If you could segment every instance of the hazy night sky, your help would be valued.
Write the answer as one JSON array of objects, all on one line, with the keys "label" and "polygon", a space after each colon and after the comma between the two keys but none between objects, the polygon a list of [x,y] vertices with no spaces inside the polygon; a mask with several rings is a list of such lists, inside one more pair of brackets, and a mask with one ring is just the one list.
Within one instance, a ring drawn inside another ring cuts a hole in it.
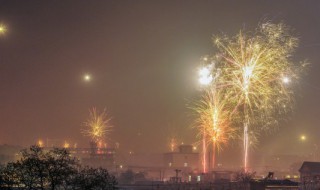
[{"label": "hazy night sky", "polygon": [[[308,73],[302,80],[298,92],[296,111],[291,121],[282,126],[277,133],[264,138],[260,149],[273,152],[298,152],[312,150],[320,133],[319,127],[320,123],[320,67],[318,63],[320,59],[320,1],[284,1],[200,1],[174,0],[160,1],[147,0],[143,1],[89,1],[85,0],[63,1],[30,1],[0,0],[0,21],[8,27],[7,35],[0,38],[0,122],[0,143],[14,144],[27,146],[40,139],[58,139],[76,142],[82,146],[87,146],[89,140],[80,134],[81,125],[88,117],[88,109],[95,106],[101,110],[105,107],[113,118],[114,130],[111,137],[112,142],[119,142],[122,150],[161,152],[166,150],[169,136],[176,135],[187,144],[195,141],[194,134],[191,130],[190,112],[185,105],[200,93],[197,81],[197,71],[200,57],[214,51],[211,41],[211,36],[222,32],[234,36],[241,28],[254,29],[261,20],[283,21],[294,29],[294,33],[300,38],[301,42],[295,56],[296,61],[307,59],[312,64]],[[86,73],[92,74],[91,82],[85,82],[82,77]],[[299,134],[305,134],[308,139],[303,143],[299,142]]]}]

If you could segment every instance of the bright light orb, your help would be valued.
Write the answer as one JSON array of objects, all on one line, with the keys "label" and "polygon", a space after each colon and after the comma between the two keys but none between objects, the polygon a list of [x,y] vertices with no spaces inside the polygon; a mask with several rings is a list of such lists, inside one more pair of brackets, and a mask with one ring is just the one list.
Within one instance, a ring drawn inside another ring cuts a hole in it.
[{"label": "bright light orb", "polygon": [[91,80],[91,76],[89,74],[85,74],[84,76],[84,80],[88,82],[89,81]]},{"label": "bright light orb", "polygon": [[207,85],[211,83],[213,81],[213,77],[212,77],[211,73],[210,69],[211,70],[210,66],[206,66],[208,67],[204,67],[199,70],[199,83],[203,85]]},{"label": "bright light orb", "polygon": [[204,77],[200,77],[199,79],[199,83],[202,85],[208,85],[212,82],[213,78],[210,74],[209,76]]},{"label": "bright light orb", "polygon": [[38,140],[37,144],[39,147],[43,147],[44,144],[42,140]]},{"label": "bright light orb", "polygon": [[210,75],[210,71],[209,67],[204,67],[199,70],[199,75],[202,76],[206,76]]},{"label": "bright light orb", "polygon": [[301,135],[300,138],[301,141],[305,141],[306,140],[306,136],[305,135]]},{"label": "bright light orb", "polygon": [[253,68],[252,66],[245,66],[243,69],[244,73],[244,77],[246,78],[250,78],[252,76]]},{"label": "bright light orb", "polygon": [[4,34],[5,33],[7,29],[6,28],[3,24],[0,24],[0,34]]},{"label": "bright light orb", "polygon": [[282,79],[283,83],[287,84],[290,83],[290,79],[287,77],[283,77]]}]

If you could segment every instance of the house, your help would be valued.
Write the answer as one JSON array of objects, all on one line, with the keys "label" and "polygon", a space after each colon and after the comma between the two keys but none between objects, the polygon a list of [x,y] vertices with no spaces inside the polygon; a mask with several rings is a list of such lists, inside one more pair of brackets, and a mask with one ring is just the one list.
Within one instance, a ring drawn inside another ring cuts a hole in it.
[{"label": "house", "polygon": [[316,189],[320,188],[320,162],[303,162],[303,163],[300,169],[299,168],[300,175],[301,189]]},{"label": "house", "polygon": [[[165,172],[164,178],[169,180],[171,176],[175,176],[175,178],[171,178],[171,181],[191,181],[192,179],[192,173],[198,170],[199,166],[199,153],[195,152],[194,153],[193,146],[191,145],[180,145],[178,151],[179,152],[174,152],[164,153],[163,159],[164,163],[163,165],[166,171]],[[176,170],[180,170],[181,171],[179,175],[179,176],[176,176]],[[178,178],[177,177],[182,177],[182,178],[178,180]]]},{"label": "house", "polygon": [[180,145],[179,148],[179,152],[175,152],[165,153],[164,156],[164,166],[170,168],[179,168],[179,169],[183,168],[187,168],[191,171],[199,168],[199,154],[195,152],[193,152],[193,148],[192,145]]}]

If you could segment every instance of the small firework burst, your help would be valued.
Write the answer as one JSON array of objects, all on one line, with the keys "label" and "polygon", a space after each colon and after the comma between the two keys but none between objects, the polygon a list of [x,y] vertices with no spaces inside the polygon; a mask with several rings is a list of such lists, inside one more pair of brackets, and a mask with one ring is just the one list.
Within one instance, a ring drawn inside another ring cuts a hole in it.
[{"label": "small firework burst", "polygon": [[198,136],[199,135],[202,140],[203,148],[203,159],[204,171],[207,171],[206,164],[206,159],[208,148],[211,145],[212,156],[211,161],[212,169],[214,168],[215,162],[216,151],[222,150],[223,146],[226,146],[231,139],[236,139],[237,133],[236,128],[233,128],[230,124],[230,109],[228,109],[227,99],[222,91],[210,90],[206,91],[201,100],[195,104],[196,105],[192,108],[196,114],[196,121],[195,125],[199,132]]},{"label": "small firework burst", "polygon": [[221,150],[224,145],[227,145],[229,140],[235,139],[236,135],[236,129],[230,125],[230,112],[227,106],[225,97],[222,93],[218,91],[214,92],[210,91],[206,91],[202,98],[196,105],[194,109],[198,116],[196,122],[196,126],[201,128],[207,135],[207,140],[209,144],[213,142],[216,144],[218,150]]},{"label": "small firework burst", "polygon": [[97,108],[93,108],[89,111],[90,113],[89,119],[85,122],[84,123],[85,129],[82,130],[82,132],[85,136],[89,136],[93,142],[97,143],[103,141],[111,131],[112,127],[110,124],[110,122],[111,118],[107,116],[106,110],[103,111],[99,113],[96,109]]}]

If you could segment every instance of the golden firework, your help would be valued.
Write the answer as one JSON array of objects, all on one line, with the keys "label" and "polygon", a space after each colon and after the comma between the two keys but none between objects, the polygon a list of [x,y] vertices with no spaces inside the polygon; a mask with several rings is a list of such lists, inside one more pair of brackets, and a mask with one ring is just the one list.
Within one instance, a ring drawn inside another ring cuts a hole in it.
[{"label": "golden firework", "polygon": [[207,171],[206,164],[206,155],[208,147],[211,145],[212,155],[211,167],[214,168],[215,162],[215,158],[216,150],[220,151],[223,147],[227,145],[230,140],[235,139],[236,135],[236,128],[233,128],[230,124],[230,115],[231,113],[227,103],[228,98],[224,91],[220,91],[215,89],[211,89],[206,91],[201,100],[197,103],[193,109],[196,113],[196,126],[199,130],[199,136],[201,136],[203,145],[203,159],[204,171]]},{"label": "golden firework", "polygon": [[[215,43],[218,49],[217,60],[221,72],[218,83],[228,91],[234,99],[228,101],[235,103],[234,110],[238,114],[249,115],[250,123],[259,121],[263,118],[269,120],[274,113],[285,113],[291,110],[293,92],[289,85],[290,80],[294,82],[298,78],[300,69],[304,64],[295,65],[292,61],[292,54],[297,46],[298,39],[290,35],[287,27],[283,24],[276,24],[266,23],[260,25],[254,34],[240,32],[236,37],[230,39],[226,37],[222,38],[216,38]],[[260,117],[255,116],[258,114]]]},{"label": "golden firework", "polygon": [[196,122],[198,127],[200,127],[204,130],[207,135],[207,139],[208,143],[214,142],[220,151],[223,145],[227,145],[228,141],[235,138],[236,133],[235,132],[236,130],[230,124],[230,111],[227,107],[227,101],[226,95],[219,91],[213,92],[210,90],[205,92],[205,94],[200,102],[196,105],[195,110],[198,115]]},{"label": "golden firework", "polygon": [[[204,123],[198,126],[210,126],[208,131],[208,127],[203,127],[199,130],[201,134],[203,143],[204,161],[207,143],[212,142],[218,142],[214,146],[225,143],[229,139],[224,139],[224,135],[220,135],[220,131],[216,130],[214,126],[219,126],[221,129],[227,122],[229,127],[224,130],[233,129],[240,132],[239,127],[243,128],[243,135],[238,135],[243,137],[244,155],[244,167],[246,171],[248,167],[248,156],[249,146],[256,144],[261,131],[268,131],[275,128],[284,115],[292,110],[293,100],[293,84],[297,81],[306,63],[303,62],[296,64],[291,60],[298,43],[298,39],[292,36],[288,27],[283,24],[263,23],[252,33],[240,31],[238,35],[230,38],[226,36],[218,37],[214,37],[214,43],[217,49],[217,53],[211,56],[207,56],[201,60],[205,66],[199,70],[199,82],[205,85],[209,85],[212,95],[208,97],[208,92],[201,105],[207,105],[199,108],[198,124]],[[207,114],[203,111],[206,106],[209,110]]]},{"label": "golden firework", "polygon": [[90,112],[89,119],[85,122],[84,123],[85,129],[82,130],[82,132],[85,136],[89,136],[90,137],[92,141],[97,143],[104,140],[104,139],[110,132],[112,128],[112,127],[110,124],[110,122],[111,118],[107,116],[106,110],[103,111],[99,113],[96,109],[97,108],[93,108],[88,112]]},{"label": "golden firework", "polygon": [[243,125],[244,157],[244,167],[247,168],[249,144],[255,143],[252,140],[258,138],[249,136],[259,134],[261,130],[268,130],[275,126],[278,122],[279,116],[291,111],[293,99],[293,91],[289,83],[297,81],[301,70],[305,65],[305,63],[298,64],[294,64],[292,60],[292,54],[297,46],[298,38],[291,36],[288,27],[281,23],[280,24],[264,23],[259,26],[254,33],[245,33],[241,31],[235,37],[229,38],[225,36],[221,37],[215,37],[214,42],[218,51],[211,59],[206,59],[209,64],[214,63],[216,69],[211,71],[214,73],[207,76],[219,75],[213,82],[217,89],[224,91],[228,94],[228,109],[231,109],[230,119],[234,126],[241,123]]}]

